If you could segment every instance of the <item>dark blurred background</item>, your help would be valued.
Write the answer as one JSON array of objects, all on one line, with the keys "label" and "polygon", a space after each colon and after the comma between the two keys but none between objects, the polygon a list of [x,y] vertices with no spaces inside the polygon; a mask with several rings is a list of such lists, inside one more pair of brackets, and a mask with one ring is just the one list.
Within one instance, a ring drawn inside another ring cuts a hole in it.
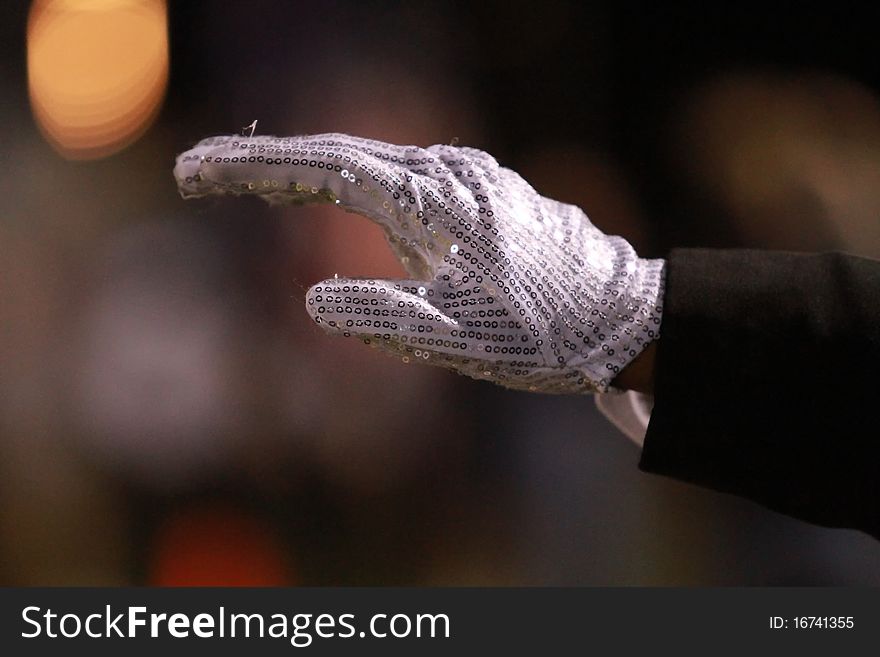
[{"label": "dark blurred background", "polygon": [[880,114],[876,7],[777,5],[773,11],[709,3],[487,2],[41,0],[3,3],[0,20],[0,583],[10,585],[226,584],[551,585],[880,585],[880,543],[856,532],[815,528],[740,500],[638,472],[639,449],[601,418],[589,397],[551,397],[512,392],[431,368],[405,365],[353,341],[327,337],[311,324],[303,307],[304,287],[334,274],[394,277],[400,272],[377,227],[331,208],[276,209],[247,198],[183,203],[170,173],[175,155],[206,135],[236,132],[257,118],[258,133],[287,134],[339,131],[405,144],[459,143],[487,149],[549,196],[581,205],[601,229],[627,237],[644,256],[660,257],[673,246],[752,247],[811,251],[836,249],[880,258]]}]

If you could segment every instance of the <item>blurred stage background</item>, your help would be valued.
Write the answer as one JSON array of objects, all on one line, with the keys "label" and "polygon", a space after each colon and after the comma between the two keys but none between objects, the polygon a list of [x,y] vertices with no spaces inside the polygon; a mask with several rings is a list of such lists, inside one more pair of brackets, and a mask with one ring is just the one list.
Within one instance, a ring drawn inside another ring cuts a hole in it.
[{"label": "blurred stage background", "polygon": [[461,143],[482,148],[521,173],[546,195],[581,205],[601,229],[626,236],[644,256],[661,256],[672,246],[740,246],[802,250],[838,249],[880,258],[880,107],[876,8],[854,11],[840,4],[767,13],[701,3],[637,8],[594,2],[467,2],[283,1],[44,0],[5,2],[0,12],[0,583],[8,585],[226,584],[551,585],[880,585],[880,544],[857,532],[824,530],[774,514],[747,502],[637,472],[638,449],[604,421],[588,397],[553,398],[508,391],[431,368],[405,365],[353,341],[327,337],[311,324],[303,307],[303,287],[333,274],[393,276],[400,272],[379,231],[365,220],[327,208],[271,209],[253,199],[182,202],[171,175],[174,155],[204,136],[237,131],[257,118],[259,133],[284,134],[342,131],[398,143]]}]

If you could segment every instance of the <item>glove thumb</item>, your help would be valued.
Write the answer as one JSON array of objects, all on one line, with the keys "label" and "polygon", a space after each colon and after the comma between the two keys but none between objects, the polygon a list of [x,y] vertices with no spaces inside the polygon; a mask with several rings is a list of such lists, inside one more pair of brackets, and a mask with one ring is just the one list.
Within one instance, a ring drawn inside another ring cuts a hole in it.
[{"label": "glove thumb", "polygon": [[[306,306],[311,318],[328,333],[359,337],[367,343],[392,352],[406,360],[418,358],[427,361],[433,358],[448,362],[450,356],[463,356],[468,347],[465,341],[458,339],[459,326],[457,321],[444,314],[432,303],[439,295],[431,282],[412,280],[383,280],[332,278],[313,285],[306,294]],[[450,366],[450,362],[436,363]]]}]

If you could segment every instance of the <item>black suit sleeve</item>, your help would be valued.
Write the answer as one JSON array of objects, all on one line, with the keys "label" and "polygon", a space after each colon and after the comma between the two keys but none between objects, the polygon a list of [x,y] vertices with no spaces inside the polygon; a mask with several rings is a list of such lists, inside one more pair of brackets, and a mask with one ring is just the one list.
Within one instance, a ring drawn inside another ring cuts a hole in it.
[{"label": "black suit sleeve", "polygon": [[655,363],[655,401],[639,466],[644,471],[666,475],[751,499],[773,509],[816,524],[860,529],[880,539],[880,432],[878,426],[880,347],[880,262],[842,254],[805,255],[776,252],[683,249],[673,251],[668,258],[664,315]]}]

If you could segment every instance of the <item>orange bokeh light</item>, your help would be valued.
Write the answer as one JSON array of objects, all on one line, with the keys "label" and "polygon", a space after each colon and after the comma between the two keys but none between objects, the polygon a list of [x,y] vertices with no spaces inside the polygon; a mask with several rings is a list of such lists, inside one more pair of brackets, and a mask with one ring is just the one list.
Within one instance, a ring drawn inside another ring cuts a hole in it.
[{"label": "orange bokeh light", "polygon": [[161,524],[153,538],[148,561],[147,584],[153,586],[209,586],[256,587],[289,586],[293,584],[286,550],[269,525],[264,521],[239,509],[219,506],[180,508]]},{"label": "orange bokeh light", "polygon": [[157,114],[167,86],[169,66],[168,49],[167,8],[165,0],[35,0],[31,7],[28,23],[27,58],[29,91],[33,113],[42,133],[58,152],[69,159],[93,159],[105,157],[126,147],[143,134]]}]

